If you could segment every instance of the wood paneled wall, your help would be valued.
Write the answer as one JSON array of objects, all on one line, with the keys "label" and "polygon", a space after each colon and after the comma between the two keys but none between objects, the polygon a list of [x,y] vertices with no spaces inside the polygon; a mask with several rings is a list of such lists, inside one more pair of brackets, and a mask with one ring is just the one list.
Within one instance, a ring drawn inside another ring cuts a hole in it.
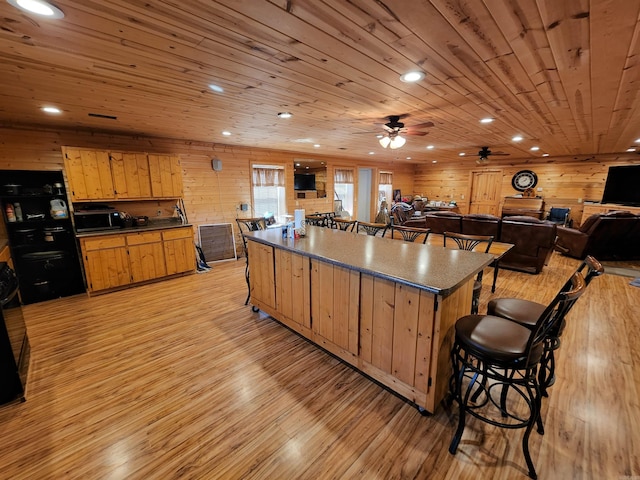
[{"label": "wood paneled wall", "polygon": [[[305,157],[325,161],[327,165],[327,197],[318,199],[295,199],[293,185],[293,161],[301,155],[289,152],[228,146],[219,144],[101,133],[89,133],[80,131],[18,128],[1,128],[0,133],[0,169],[51,170],[63,170],[63,164],[60,146],[64,145],[89,148],[176,154],[180,155],[184,176],[184,199],[189,221],[194,225],[214,223],[233,223],[236,217],[252,217],[251,168],[252,164],[272,164],[285,166],[286,171],[287,207],[290,213],[296,208],[303,208],[308,212],[333,210],[333,188],[334,168],[348,166],[373,168],[375,180],[382,165],[375,165],[366,158],[360,163],[350,159],[305,155]],[[413,191],[414,165],[391,162],[383,165],[385,171],[392,171],[394,175],[394,187],[409,192]],[[128,202],[127,207],[132,214],[155,216],[159,207],[165,216],[172,214],[172,206],[164,202]],[[222,161],[222,170],[217,172],[213,170],[211,163],[213,156]],[[240,212],[240,206],[243,202],[251,206],[248,212]],[[372,219],[377,211],[378,205],[372,204],[371,209]],[[377,199],[377,192],[372,192],[372,198]]]},{"label": "wood paneled wall", "polygon": [[425,164],[417,166],[414,181],[414,192],[426,196],[431,200],[456,200],[462,213],[468,212],[472,172],[485,170],[502,171],[501,197],[519,194],[511,185],[511,179],[516,172],[525,169],[534,171],[538,178],[536,194],[545,198],[545,209],[555,206],[571,208],[571,218],[576,222],[580,221],[584,201],[601,201],[609,166],[618,165],[640,164],[640,157],[634,153],[625,155],[603,155],[587,157],[548,157],[544,159],[523,161],[508,161],[492,158],[487,166],[479,166],[469,159],[462,160],[452,163]]}]

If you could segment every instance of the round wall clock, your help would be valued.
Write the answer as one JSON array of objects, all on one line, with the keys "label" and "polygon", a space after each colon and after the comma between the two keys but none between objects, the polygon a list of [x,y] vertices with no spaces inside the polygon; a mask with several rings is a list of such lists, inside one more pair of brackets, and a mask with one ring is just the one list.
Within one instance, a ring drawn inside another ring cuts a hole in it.
[{"label": "round wall clock", "polygon": [[512,184],[513,188],[519,191],[523,191],[530,188],[534,188],[537,183],[537,175],[533,171],[529,170],[521,170],[514,175],[512,179]]}]

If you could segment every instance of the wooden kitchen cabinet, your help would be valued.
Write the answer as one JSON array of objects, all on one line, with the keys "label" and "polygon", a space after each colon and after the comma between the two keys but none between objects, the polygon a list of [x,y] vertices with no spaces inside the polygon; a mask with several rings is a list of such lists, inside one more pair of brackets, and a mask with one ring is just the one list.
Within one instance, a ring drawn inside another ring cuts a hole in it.
[{"label": "wooden kitchen cabinet", "polygon": [[179,228],[163,231],[162,235],[166,272],[167,276],[194,270],[195,260],[195,250],[193,234],[191,227]]},{"label": "wooden kitchen cabinet", "polygon": [[72,202],[110,200],[133,200],[177,199],[183,196],[182,171],[179,156],[150,154],[142,152],[127,152],[99,151],[70,147],[62,147],[66,174],[70,187]]},{"label": "wooden kitchen cabinet", "polygon": [[183,190],[182,173],[179,156],[148,154],[148,159],[151,181],[151,193],[154,198],[182,198]]},{"label": "wooden kitchen cabinet", "polygon": [[111,171],[116,197],[119,199],[148,199],[152,197],[151,191],[150,170],[147,155],[143,153],[110,152],[111,164]]},{"label": "wooden kitchen cabinet", "polygon": [[117,233],[81,238],[80,243],[87,281],[87,286],[90,293],[108,290],[177,274],[195,271],[195,252],[192,226],[174,228],[151,230],[129,233]]},{"label": "wooden kitchen cabinet", "polygon": [[102,200],[111,200],[115,199],[115,194],[110,164],[109,153],[105,151],[96,151],[81,149],[77,149],[66,147],[62,147],[65,169],[70,188],[70,195],[73,202],[81,201]]},{"label": "wooden kitchen cabinet", "polygon": [[129,267],[128,253],[124,236],[103,236],[105,237],[87,238],[80,239],[81,248],[87,281],[87,286],[90,291],[96,291],[109,289],[131,284],[131,277]]},{"label": "wooden kitchen cabinet", "polygon": [[265,305],[275,310],[276,306],[275,281],[274,254],[274,248],[266,245],[255,242],[248,242],[247,246],[248,250],[248,257],[250,260],[250,292],[252,300]]},{"label": "wooden kitchen cabinet", "polygon": [[162,277],[167,275],[166,270],[163,245],[162,240],[162,232],[143,232],[126,235],[126,241],[128,248],[131,277],[131,281],[135,283]]}]

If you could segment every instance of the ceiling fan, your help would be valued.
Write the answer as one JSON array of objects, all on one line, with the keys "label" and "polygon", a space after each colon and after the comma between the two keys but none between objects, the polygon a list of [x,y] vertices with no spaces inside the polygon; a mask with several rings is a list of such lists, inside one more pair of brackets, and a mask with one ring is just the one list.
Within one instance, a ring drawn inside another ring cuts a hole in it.
[{"label": "ceiling fan", "polygon": [[493,152],[486,146],[484,146],[477,152],[478,158],[475,162],[480,165],[487,164],[489,161],[489,156],[507,156],[511,154],[500,151]]},{"label": "ceiling fan", "polygon": [[427,132],[419,131],[419,129],[434,127],[434,122],[426,122],[407,127],[400,120],[408,117],[410,114],[404,114],[402,115],[391,115],[387,117],[388,122],[382,125],[383,128],[388,134],[379,139],[380,144],[384,149],[388,147],[392,149],[400,148],[405,144],[406,140],[402,135],[413,135],[422,136],[427,135]]}]

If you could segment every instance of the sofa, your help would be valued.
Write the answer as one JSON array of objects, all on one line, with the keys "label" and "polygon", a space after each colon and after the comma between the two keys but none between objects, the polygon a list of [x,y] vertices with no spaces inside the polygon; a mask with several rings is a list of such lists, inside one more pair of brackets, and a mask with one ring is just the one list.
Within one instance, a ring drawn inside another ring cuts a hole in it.
[{"label": "sofa", "polygon": [[464,215],[453,212],[443,211],[429,213],[421,217],[409,219],[402,225],[424,228],[430,228],[432,233],[442,233],[446,231],[471,235],[492,235],[496,241],[514,244],[514,247],[500,260],[500,267],[536,274],[540,272],[553,252],[558,226],[554,223],[528,216],[510,216],[502,218],[493,215],[483,214],[470,214]]},{"label": "sofa", "polygon": [[558,227],[558,238],[556,249],[565,255],[583,260],[589,254],[601,260],[632,260],[640,258],[640,217],[628,211],[611,211],[613,212],[590,215],[578,229],[567,227]]}]

